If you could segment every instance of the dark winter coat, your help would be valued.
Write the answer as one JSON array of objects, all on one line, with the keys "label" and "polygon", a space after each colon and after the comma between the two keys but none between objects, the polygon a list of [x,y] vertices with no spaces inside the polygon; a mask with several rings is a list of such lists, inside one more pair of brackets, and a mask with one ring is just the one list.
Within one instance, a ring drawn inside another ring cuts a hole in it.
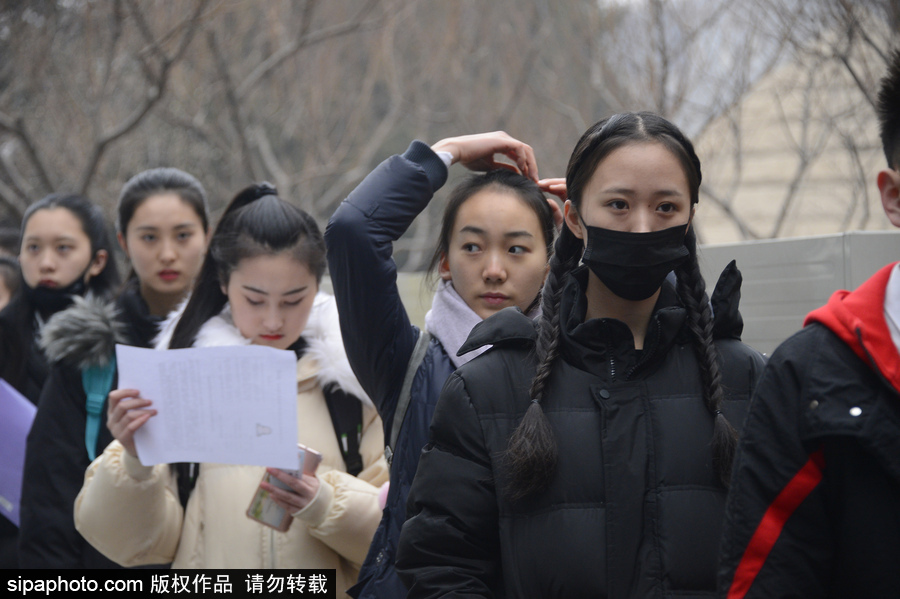
[{"label": "dark winter coat", "polygon": [[[397,268],[392,258],[393,242],[399,239],[447,179],[447,168],[428,146],[414,141],[404,155],[389,158],[368,175],[340,206],[331,219],[325,232],[329,266],[348,358],[358,379],[375,404],[384,423],[386,441],[389,436],[404,376],[420,331],[410,323],[396,284]],[[406,590],[397,577],[393,565],[401,526],[405,518],[407,493],[417,468],[420,453],[428,438],[428,429],[441,388],[454,368],[442,345],[433,337],[411,386],[411,400],[393,454],[388,498],[381,522],[359,576],[359,582],[350,592],[357,597],[388,599],[406,596]]]},{"label": "dark winter coat", "polygon": [[[37,344],[36,335],[37,326],[34,309],[28,299],[23,282],[20,291],[0,313],[0,376],[33,403],[37,405],[42,388],[48,375],[48,364],[43,352]],[[17,546],[18,528],[5,517],[0,516],[0,568],[18,568]]]},{"label": "dark winter coat", "polygon": [[[81,368],[109,361],[116,343],[150,348],[161,319],[151,316],[135,285],[127,289],[114,303],[77,298],[74,306],[51,317],[42,331],[42,342],[51,365],[50,374],[42,393],[36,417],[28,438],[21,507],[21,527],[19,543],[20,565],[26,568],[118,568],[116,564],[104,557],[86,542],[75,529],[73,517],[74,500],[83,485],[85,469],[91,463],[85,446],[86,396],[82,383]],[[104,404],[96,447],[96,456],[113,440],[106,423]]]},{"label": "dark winter coat", "polygon": [[36,333],[37,328],[34,311],[24,291],[20,291],[0,313],[0,376],[37,406],[41,391],[48,374],[48,364],[43,352],[37,344]]},{"label": "dark winter coat", "polygon": [[739,446],[731,492],[728,501],[719,580],[721,597],[805,597],[896,597],[900,591],[900,401],[900,358],[884,317],[885,290],[893,265],[881,270],[852,293],[838,291],[828,303],[807,318],[807,326],[776,349],[757,387]]},{"label": "dark winter coat", "polygon": [[[462,351],[490,343],[494,348],[459,369],[448,381],[434,415],[431,441],[424,452],[409,498],[410,518],[403,527],[396,566],[412,597],[459,595],[485,597],[712,597],[726,491],[714,472],[710,444],[715,420],[703,401],[700,368],[685,324],[686,314],[669,282],[665,283],[651,318],[642,352],[635,351],[631,331],[618,319],[593,319],[585,322],[587,269],[577,269],[563,289],[560,310],[560,357],[553,368],[542,405],[558,443],[559,459],[548,489],[519,501],[509,501],[505,494],[508,469],[503,457],[509,437],[529,406],[529,387],[536,370],[534,324],[515,309],[506,309],[475,327]],[[718,297],[719,333],[731,335],[717,340],[726,395],[723,412],[739,428],[756,379],[765,364],[762,356],[733,337],[738,328],[727,326],[726,315],[737,315],[735,293],[730,307]]]}]

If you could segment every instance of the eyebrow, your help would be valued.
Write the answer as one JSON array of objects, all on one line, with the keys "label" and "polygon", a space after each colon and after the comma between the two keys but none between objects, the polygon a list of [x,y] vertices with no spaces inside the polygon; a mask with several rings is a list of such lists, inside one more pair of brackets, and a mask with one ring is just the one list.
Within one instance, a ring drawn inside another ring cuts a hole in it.
[{"label": "eyebrow", "polygon": [[[150,231],[155,231],[161,228],[153,225],[144,225],[135,227],[135,230]],[[173,227],[173,229],[193,228],[198,225],[194,223],[187,222],[185,223],[178,224]]]},{"label": "eyebrow", "polygon": [[[615,194],[633,196],[635,195],[635,190],[628,188],[619,187],[615,188],[610,188],[602,190],[601,193],[606,194]],[[653,193],[654,196],[663,196],[665,197],[674,196],[683,197],[682,193],[675,189],[663,189]]]},{"label": "eyebrow", "polygon": [[[65,241],[74,243],[78,240],[74,237],[66,235],[61,235],[56,237],[52,238],[51,242],[56,242]],[[30,241],[41,241],[42,239],[40,236],[32,234],[33,235],[26,236],[23,240],[23,242]]]},{"label": "eyebrow", "polygon": [[[533,234],[526,230],[520,230],[518,231],[510,231],[503,234],[503,238],[535,237]],[[478,227],[469,225],[461,228],[459,233],[470,233],[483,236],[487,235],[486,231]]]},{"label": "eyebrow", "polygon": [[[269,294],[268,292],[248,285],[243,285],[242,287],[247,290],[253,292],[268,296]],[[304,286],[302,287],[288,291],[282,294],[282,296],[286,296],[293,295],[299,293],[308,289],[308,286]]]}]

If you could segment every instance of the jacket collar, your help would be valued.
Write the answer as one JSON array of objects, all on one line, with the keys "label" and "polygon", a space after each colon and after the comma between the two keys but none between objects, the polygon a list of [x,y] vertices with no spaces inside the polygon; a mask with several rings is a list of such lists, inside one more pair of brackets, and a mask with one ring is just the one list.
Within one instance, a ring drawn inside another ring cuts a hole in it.
[{"label": "jacket collar", "polygon": [[41,330],[40,343],[50,363],[63,362],[73,364],[81,369],[91,366],[103,366],[108,363],[115,350],[115,343],[129,343],[125,326],[122,322],[120,311],[114,302],[110,302],[93,296],[87,297],[75,296],[70,307],[53,315]]},{"label": "jacket collar", "polygon": [[608,318],[584,320],[587,307],[585,291],[587,287],[588,269],[583,266],[573,271],[561,295],[560,315],[561,353],[570,364],[589,372],[617,372],[625,376],[658,361],[679,338],[686,318],[685,309],[680,305],[675,290],[668,281],[664,282],[649,323],[643,351],[637,352],[634,347],[633,336],[627,325],[619,320]]},{"label": "jacket collar", "polygon": [[[587,268],[582,265],[569,276],[562,293],[560,309],[561,351],[566,361],[583,370],[595,372],[600,368],[605,371],[611,357],[621,368],[630,369],[637,365],[640,357],[640,366],[656,361],[673,344],[682,340],[686,312],[679,302],[672,284],[665,282],[652,315],[644,351],[640,355],[634,350],[633,337],[626,324],[614,319],[593,319],[585,323]],[[490,344],[497,346],[523,345],[532,346],[537,341],[536,323],[516,308],[507,308],[476,325],[459,351],[463,353]]]},{"label": "jacket collar", "polygon": [[895,390],[900,391],[900,353],[893,341],[884,314],[885,294],[895,263],[886,266],[877,272],[853,292],[842,290],[835,292],[824,306],[810,313],[804,322],[804,326],[814,323],[820,323],[832,331],[866,363],[882,376]]},{"label": "jacket collar", "polygon": [[534,343],[537,337],[535,322],[524,314],[517,307],[510,307],[502,310],[475,325],[472,329],[466,341],[459,349],[459,354],[463,354],[488,345],[498,345],[521,344],[530,345]]}]

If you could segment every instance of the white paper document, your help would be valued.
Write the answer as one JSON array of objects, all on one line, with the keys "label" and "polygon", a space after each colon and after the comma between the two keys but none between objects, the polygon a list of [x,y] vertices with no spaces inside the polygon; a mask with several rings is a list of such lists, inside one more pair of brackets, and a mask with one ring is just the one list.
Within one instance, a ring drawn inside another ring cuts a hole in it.
[{"label": "white paper document", "polygon": [[138,389],[141,397],[152,400],[152,408],[158,411],[135,434],[135,443],[140,461],[145,465],[181,462],[203,462],[269,466],[290,469],[297,469],[297,360],[295,352],[251,345],[245,346],[180,349],[161,351],[117,344],[118,387]]}]

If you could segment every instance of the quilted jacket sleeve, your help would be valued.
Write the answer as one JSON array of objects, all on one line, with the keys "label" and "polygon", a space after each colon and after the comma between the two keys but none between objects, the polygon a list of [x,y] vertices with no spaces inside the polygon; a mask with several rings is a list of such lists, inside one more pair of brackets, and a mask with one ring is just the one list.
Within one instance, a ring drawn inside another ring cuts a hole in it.
[{"label": "quilted jacket sleeve", "polygon": [[82,536],[107,557],[124,566],[166,563],[173,561],[182,531],[183,510],[179,500],[174,473],[164,464],[147,467],[129,455],[118,441],[113,441],[90,466],[85,475],[84,484],[75,501],[75,526]]},{"label": "quilted jacket sleeve", "polygon": [[337,470],[330,470],[319,475],[319,491],[313,501],[294,516],[307,524],[310,534],[324,542],[336,552],[358,567],[363,562],[382,515],[377,500],[378,489],[388,478],[388,468],[383,453],[384,444],[381,421],[373,409],[364,408],[364,430],[359,452],[363,458],[363,470],[356,476]]},{"label": "quilted jacket sleeve", "polygon": [[436,409],[432,426],[432,441],[423,452],[415,479],[409,494],[408,509],[409,518],[403,527],[398,552],[397,571],[409,590],[409,597],[436,597],[446,595],[472,597],[493,597],[502,583],[499,558],[498,511],[490,456],[485,443],[480,422],[460,376],[454,373],[448,380]]},{"label": "quilted jacket sleeve", "polygon": [[382,163],[360,183],[340,205],[330,220],[325,232],[329,270],[340,315],[340,323],[347,355],[354,372],[368,395],[373,399],[384,422],[391,423],[407,365],[417,339],[417,332],[412,326],[402,303],[397,285],[397,268],[392,258],[393,242],[400,238],[446,180],[448,170],[434,152],[423,142],[413,142],[403,156],[393,156]]}]

